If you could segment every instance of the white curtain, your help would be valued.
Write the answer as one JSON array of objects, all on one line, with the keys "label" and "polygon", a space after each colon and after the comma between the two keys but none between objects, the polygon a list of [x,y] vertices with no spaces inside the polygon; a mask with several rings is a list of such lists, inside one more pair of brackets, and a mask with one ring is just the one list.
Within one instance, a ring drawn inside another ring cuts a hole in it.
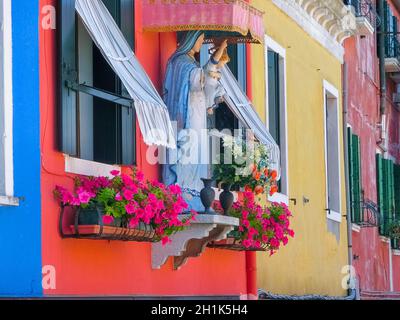
[{"label": "white curtain", "polygon": [[230,109],[244,126],[252,130],[254,135],[259,141],[261,143],[265,145],[269,151],[270,156],[271,168],[277,170],[280,177],[280,149],[255,110],[251,102],[247,96],[243,91],[235,77],[226,65],[222,70],[222,76],[220,81],[226,92],[224,99]]},{"label": "white curtain", "polygon": [[91,37],[102,53],[104,57],[119,77],[129,93],[134,102],[135,107],[140,128],[144,138],[144,142],[149,145],[155,145],[175,148],[176,146],[173,129],[170,120],[168,110],[153,84],[140,64],[109,11],[101,0],[76,0],[76,9]]}]

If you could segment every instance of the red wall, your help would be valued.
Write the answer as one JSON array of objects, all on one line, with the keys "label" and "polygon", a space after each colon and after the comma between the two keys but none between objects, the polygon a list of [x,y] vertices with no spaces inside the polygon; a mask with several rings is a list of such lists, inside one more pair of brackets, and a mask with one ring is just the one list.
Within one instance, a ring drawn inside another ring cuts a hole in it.
[{"label": "red wall", "polygon": [[[350,38],[345,42],[345,62],[347,66],[348,100],[348,124],[352,126],[352,131],[361,138],[361,154],[362,188],[365,193],[365,198],[377,202],[376,169],[376,163],[375,156],[380,137],[380,131],[376,126],[380,122],[379,111],[380,104],[379,99],[379,62],[377,57],[376,34],[362,38],[358,36]],[[377,228],[362,228],[359,232],[353,231],[353,253],[356,257],[354,263],[362,291],[390,291],[390,279],[388,243],[384,242],[379,236]],[[393,83],[389,78],[387,82],[388,89],[386,101],[389,127],[389,154],[399,162],[400,156],[398,145],[399,139],[399,128],[400,114],[393,106],[391,98],[395,88]],[[393,265],[395,287],[400,288],[400,266]]]},{"label": "red wall", "polygon": [[[192,259],[179,271],[173,271],[171,259],[161,270],[151,270],[151,244],[77,240],[72,239],[62,240],[58,233],[59,206],[53,199],[52,192],[56,184],[72,188],[73,184],[72,176],[65,173],[63,154],[55,150],[57,129],[56,125],[56,31],[40,29],[41,133],[41,144],[42,166],[41,171],[42,217],[42,257],[43,265],[53,265],[56,270],[56,290],[45,290],[45,295],[80,295],[84,296],[107,295],[238,295],[246,293],[246,275],[245,254],[212,249],[208,249],[201,257]],[[173,34],[160,35],[155,33],[142,33],[140,26],[141,20],[140,1],[135,1],[136,9],[136,54],[157,87],[160,88],[163,72],[169,54],[174,50],[176,41]],[[145,160],[146,148],[138,132],[138,167],[150,178],[158,177],[158,167],[149,165]],[[46,4],[56,5],[56,0],[40,0],[40,8]]]}]

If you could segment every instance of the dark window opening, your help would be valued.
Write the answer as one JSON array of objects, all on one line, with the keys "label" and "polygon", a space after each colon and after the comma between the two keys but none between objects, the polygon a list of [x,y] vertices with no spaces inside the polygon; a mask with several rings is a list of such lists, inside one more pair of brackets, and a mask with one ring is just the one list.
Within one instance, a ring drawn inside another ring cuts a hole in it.
[{"label": "dark window opening", "polygon": [[[131,165],[135,163],[135,151],[136,147],[135,134],[135,113],[132,107],[132,101],[121,82],[90,37],[78,15],[75,11],[75,0],[70,0],[59,1],[58,20],[59,39],[60,93],[60,148],[64,153],[87,160],[110,164],[116,164]],[[102,0],[122,31],[133,50],[134,38],[134,0]],[[114,103],[118,99],[124,106]]]}]

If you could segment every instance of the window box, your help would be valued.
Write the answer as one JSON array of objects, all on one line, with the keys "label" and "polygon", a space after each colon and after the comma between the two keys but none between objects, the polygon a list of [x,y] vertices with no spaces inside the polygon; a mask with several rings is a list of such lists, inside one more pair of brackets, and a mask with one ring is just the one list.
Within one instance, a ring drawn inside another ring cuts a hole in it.
[{"label": "window box", "polygon": [[217,249],[221,249],[235,251],[259,251],[264,252],[268,250],[269,249],[265,246],[260,248],[257,248],[253,247],[247,248],[242,244],[242,240],[237,236],[235,231],[228,234],[228,235],[227,239],[219,241],[211,242],[208,246],[208,247]]},{"label": "window box", "polygon": [[[92,211],[83,212],[81,209],[68,211],[66,207],[62,207],[60,217],[60,233],[62,238],[88,239],[93,240],[110,240],[125,241],[148,242],[157,242],[161,239],[155,235],[154,229],[149,225],[146,225],[142,223],[136,228],[121,227],[121,223],[110,225],[104,225],[103,220],[103,214],[101,209],[98,209],[97,214],[97,220],[93,218]],[[82,219],[83,214],[88,214],[88,216]]]}]

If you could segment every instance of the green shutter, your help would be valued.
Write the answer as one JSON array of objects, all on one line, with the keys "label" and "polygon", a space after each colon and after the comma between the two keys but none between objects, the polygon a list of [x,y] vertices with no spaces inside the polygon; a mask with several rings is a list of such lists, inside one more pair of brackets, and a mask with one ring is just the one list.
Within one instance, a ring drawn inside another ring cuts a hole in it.
[{"label": "green shutter", "polygon": [[58,23],[59,42],[58,46],[59,50],[59,59],[58,63],[59,67],[59,137],[59,147],[62,152],[70,155],[77,156],[77,116],[76,103],[77,97],[76,92],[67,88],[67,83],[73,83],[77,81],[76,54],[76,27],[75,0],[63,0],[58,2],[58,15],[57,19]]},{"label": "green shutter", "polygon": [[[394,165],[394,169],[393,167],[394,173],[394,217],[395,219],[400,217],[400,165]],[[394,239],[392,244],[393,248],[399,248],[399,241]]]},{"label": "green shutter", "polygon": [[379,230],[382,235],[383,233],[384,211],[384,190],[383,169],[383,160],[381,155],[377,153],[376,157],[376,161],[377,189],[379,213],[380,213],[379,218],[380,225]]},{"label": "green shutter", "polygon": [[349,126],[348,131],[348,167],[349,173],[348,171],[349,177],[349,193],[351,208],[351,212],[352,222],[355,222],[355,216],[354,201],[355,197],[354,192],[354,177],[353,179],[354,173],[354,164],[353,145],[353,141],[352,136],[353,136],[351,128]]},{"label": "green shutter", "polygon": [[383,215],[382,234],[386,236],[387,226],[387,219],[389,211],[390,204],[389,185],[389,181],[388,177],[389,173],[389,163],[387,159],[383,159],[383,206],[384,204],[383,211]]},{"label": "green shutter", "polygon": [[395,37],[393,33],[395,28],[394,24],[396,23],[397,25],[397,20],[395,23],[395,17],[394,17],[391,9],[387,1],[385,1],[384,4],[384,17],[383,21],[384,25],[384,32],[388,32],[389,33],[385,35],[385,52],[387,57],[394,57],[395,53],[394,51],[395,49],[395,40],[394,42]]},{"label": "green shutter", "polygon": [[353,134],[351,128],[348,128],[348,149],[349,171],[350,197],[351,207],[352,223],[359,223],[362,221],[361,188],[361,181],[360,148],[360,140],[358,136]]},{"label": "green shutter", "polygon": [[389,193],[388,191],[389,199],[388,198],[389,204],[387,220],[387,227],[391,224],[393,220],[395,200],[394,197],[394,165],[393,161],[389,160],[388,163],[389,168],[388,185]]},{"label": "green shutter", "polygon": [[362,221],[361,196],[361,182],[360,175],[361,177],[360,158],[360,144],[358,136],[352,134],[352,139],[353,141],[352,146],[353,150],[352,152],[354,160],[353,161],[353,169],[354,201],[354,218],[356,223]]}]

